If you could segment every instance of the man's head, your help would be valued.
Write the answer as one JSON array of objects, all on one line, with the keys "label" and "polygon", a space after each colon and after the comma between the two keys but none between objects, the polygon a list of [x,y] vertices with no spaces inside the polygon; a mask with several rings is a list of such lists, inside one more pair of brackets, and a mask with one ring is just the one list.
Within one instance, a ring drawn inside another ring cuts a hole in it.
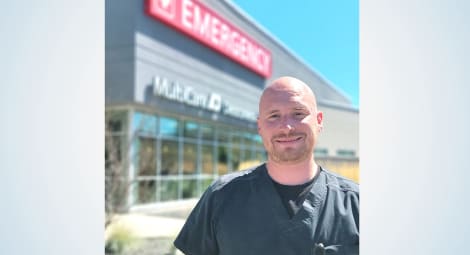
[{"label": "man's head", "polygon": [[259,104],[258,131],[263,140],[264,146],[268,154],[268,160],[283,164],[299,163],[313,158],[313,152],[317,139],[318,135],[322,128],[322,123],[323,117],[322,112],[317,111],[315,96],[313,92],[304,82],[292,77],[282,77],[272,82],[262,93]]}]

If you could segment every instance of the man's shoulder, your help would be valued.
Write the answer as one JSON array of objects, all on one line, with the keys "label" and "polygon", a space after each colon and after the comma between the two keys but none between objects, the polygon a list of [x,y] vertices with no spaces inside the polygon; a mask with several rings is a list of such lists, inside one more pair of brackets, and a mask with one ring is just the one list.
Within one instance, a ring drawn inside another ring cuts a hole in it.
[{"label": "man's shoulder", "polygon": [[244,183],[255,181],[259,178],[265,169],[265,163],[243,170],[227,174],[221,176],[212,183],[210,187],[211,191],[213,192],[224,189],[230,186],[237,185],[241,185]]},{"label": "man's shoulder", "polygon": [[332,188],[337,189],[341,191],[346,192],[351,191],[349,192],[359,193],[359,184],[349,179],[332,172],[329,170],[322,167],[321,169],[322,173],[326,176],[326,183],[329,188]]}]

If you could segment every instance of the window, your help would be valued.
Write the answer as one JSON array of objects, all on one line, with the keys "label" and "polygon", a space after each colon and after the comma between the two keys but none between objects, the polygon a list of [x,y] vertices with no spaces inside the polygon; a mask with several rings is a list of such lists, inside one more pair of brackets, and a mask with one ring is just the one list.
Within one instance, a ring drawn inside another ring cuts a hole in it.
[{"label": "window", "polygon": [[218,131],[218,135],[217,140],[218,138],[219,143],[225,143],[229,142],[229,134],[226,132],[220,129]]},{"label": "window", "polygon": [[255,138],[256,135],[249,133],[244,133],[243,136],[243,143],[245,144],[246,148],[249,148],[254,144]]},{"label": "window", "polygon": [[164,117],[161,117],[160,122],[160,134],[164,136],[170,136],[177,137],[179,134],[179,123],[176,119]]},{"label": "window", "polygon": [[157,117],[153,115],[151,115],[144,113],[139,112],[135,112],[134,116],[133,117],[133,125],[134,131],[145,134],[156,134]]},{"label": "window", "polygon": [[140,203],[144,203],[155,202],[156,200],[156,189],[155,180],[144,180],[138,182],[138,202]]},{"label": "window", "polygon": [[237,133],[233,133],[232,136],[232,143],[237,145],[237,146],[241,144],[242,142],[242,136],[239,136],[241,135]]},{"label": "window", "polygon": [[197,139],[198,138],[198,134],[199,126],[197,123],[191,122],[185,122],[184,127],[183,133],[184,137]]},{"label": "window", "polygon": [[160,188],[161,195],[160,200],[162,201],[177,200],[178,198],[178,181],[176,180],[163,180],[159,183],[161,183]]},{"label": "window", "polygon": [[205,125],[201,125],[201,129],[202,139],[204,140],[213,141],[214,139],[214,128],[211,126]]},{"label": "window", "polygon": [[196,174],[197,162],[197,145],[193,143],[184,143],[183,164],[183,173],[186,174]]},{"label": "window", "polygon": [[197,197],[197,184],[196,179],[191,179],[187,180],[183,180],[183,190],[182,197],[183,199]]},{"label": "window", "polygon": [[262,162],[266,160],[266,153],[264,151],[258,150],[258,152],[257,150],[255,154],[256,156],[256,160],[260,162]]},{"label": "window", "polygon": [[254,135],[253,139],[255,143],[256,144],[261,147],[263,146],[263,144],[261,136],[260,137],[257,133],[257,135]]},{"label": "window", "polygon": [[355,157],[355,152],[351,150],[348,150],[341,149],[337,150],[337,156],[344,157]]},{"label": "window", "polygon": [[314,151],[314,155],[317,156],[321,157],[328,156],[328,149],[324,148],[315,148]]},{"label": "window", "polygon": [[205,191],[214,180],[213,178],[203,178],[201,181],[201,192]]},{"label": "window", "polygon": [[213,146],[209,145],[203,145],[202,148],[202,171],[205,175],[206,174],[212,175],[213,173],[213,150]]},{"label": "window", "polygon": [[218,150],[218,156],[217,154],[218,160],[218,174],[221,175],[228,173],[228,152],[227,147],[223,146],[224,145],[219,145]]},{"label": "window", "polygon": [[[218,175],[224,175],[231,171],[235,171],[247,168],[266,160],[266,155],[260,136],[254,132],[250,132],[212,123],[203,123],[196,120],[187,120],[165,116],[159,116],[136,111],[129,122],[120,120],[128,118],[128,112],[121,112],[113,121],[107,120],[107,124],[113,132],[107,131],[107,141],[116,136],[114,148],[118,158],[122,155],[125,160],[130,156],[135,168],[135,178],[132,184],[132,191],[135,198],[133,202],[141,204],[199,197]],[[106,156],[107,161],[115,156],[107,147]],[[125,143],[129,138],[132,142],[132,151]],[[135,152],[135,155],[127,155],[130,151]]]},{"label": "window", "polygon": [[174,175],[178,174],[178,143],[174,141],[167,141],[165,140],[161,142],[161,161],[162,165],[161,168],[161,174],[164,175]]},{"label": "window", "polygon": [[138,144],[137,148],[138,152],[138,176],[156,176],[156,145],[155,138],[138,137]]},{"label": "window", "polygon": [[241,156],[241,151],[239,146],[238,145],[234,145],[232,148],[231,161],[232,169],[233,171],[240,170],[241,170],[240,168],[242,159]]}]

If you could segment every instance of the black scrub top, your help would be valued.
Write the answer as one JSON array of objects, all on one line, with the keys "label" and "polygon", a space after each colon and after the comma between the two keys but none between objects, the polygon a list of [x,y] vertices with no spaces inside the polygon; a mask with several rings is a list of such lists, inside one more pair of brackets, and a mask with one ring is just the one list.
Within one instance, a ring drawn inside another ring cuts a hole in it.
[{"label": "black scrub top", "polygon": [[265,254],[274,255],[359,254],[359,189],[358,184],[330,172],[320,167],[320,173],[316,176],[312,187],[299,211],[291,219],[267,172],[266,164],[254,168],[222,176],[207,189],[196,206],[191,213],[174,243],[177,248],[188,255],[260,255]]}]

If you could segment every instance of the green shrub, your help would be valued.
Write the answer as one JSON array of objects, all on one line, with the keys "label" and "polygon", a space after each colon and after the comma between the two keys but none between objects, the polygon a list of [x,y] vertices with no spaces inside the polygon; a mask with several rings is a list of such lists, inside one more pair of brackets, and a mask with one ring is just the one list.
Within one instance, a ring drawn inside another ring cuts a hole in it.
[{"label": "green shrub", "polygon": [[124,250],[131,248],[137,241],[137,239],[129,228],[121,224],[113,224],[109,226],[110,232],[105,244],[105,254],[122,254]]}]

